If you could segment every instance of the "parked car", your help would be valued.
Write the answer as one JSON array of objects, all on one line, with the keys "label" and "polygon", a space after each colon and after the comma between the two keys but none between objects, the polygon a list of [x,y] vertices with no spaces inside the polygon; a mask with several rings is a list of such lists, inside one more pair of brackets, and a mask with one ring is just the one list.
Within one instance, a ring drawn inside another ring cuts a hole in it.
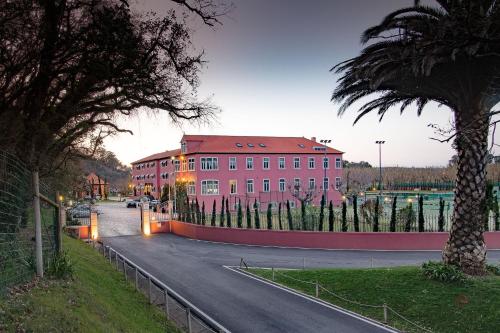
[{"label": "parked car", "polygon": [[129,208],[137,208],[137,201],[134,200],[130,200],[126,202],[126,207]]}]

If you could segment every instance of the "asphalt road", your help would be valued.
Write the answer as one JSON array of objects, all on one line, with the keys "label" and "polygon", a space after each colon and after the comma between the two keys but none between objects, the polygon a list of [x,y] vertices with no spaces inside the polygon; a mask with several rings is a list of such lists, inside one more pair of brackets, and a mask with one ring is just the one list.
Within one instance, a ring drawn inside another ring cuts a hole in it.
[{"label": "asphalt road", "polygon": [[[343,333],[366,332],[388,332],[386,330],[261,282],[241,275],[223,266],[238,266],[242,257],[251,266],[292,268],[335,267],[383,267],[403,265],[415,265],[430,259],[440,259],[440,252],[348,251],[338,251],[259,247],[213,243],[187,239],[168,234],[156,235],[146,238],[140,235],[116,236],[138,230],[139,221],[137,210],[124,208],[113,204],[107,204],[100,207],[103,213],[100,219],[100,234],[104,242],[111,246],[148,271],[160,280],[171,287],[224,326],[233,332],[335,332]],[[500,251],[492,252],[488,253],[490,260],[496,261],[500,260]],[[125,232],[120,232],[120,226],[124,228]]]}]

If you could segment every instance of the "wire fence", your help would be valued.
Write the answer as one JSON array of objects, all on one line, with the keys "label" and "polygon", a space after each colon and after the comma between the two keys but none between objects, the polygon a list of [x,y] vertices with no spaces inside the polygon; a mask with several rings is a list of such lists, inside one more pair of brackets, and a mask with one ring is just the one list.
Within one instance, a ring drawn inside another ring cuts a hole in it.
[{"label": "wire fence", "polygon": [[[367,304],[351,299],[347,296],[341,294],[334,291],[329,288],[322,285],[317,281],[313,281],[303,280],[286,274],[285,271],[289,271],[289,269],[285,269],[265,268],[271,271],[270,279],[275,283],[279,284],[280,280],[279,277],[283,278],[286,280],[305,285],[307,286],[305,290],[317,298],[322,298],[322,294],[326,294],[331,296],[348,304],[361,308],[370,309],[374,313],[379,313],[376,317],[382,319],[383,324],[391,325],[391,315],[395,316],[417,329],[420,332],[426,332],[433,333],[430,329],[425,327],[421,324],[409,319],[385,303],[375,304]],[[252,267],[241,258],[240,267],[240,271],[244,268],[247,272],[251,269],[264,269],[261,267]],[[392,324],[394,324],[393,319]]]},{"label": "wire fence", "polygon": [[[0,150],[0,294],[4,294],[8,288],[28,281],[33,278],[35,271],[35,229],[33,205],[32,177],[30,171],[15,156]],[[44,267],[46,268],[56,250],[56,237],[58,217],[58,209],[42,200],[41,205],[42,237]],[[40,194],[52,199],[55,195],[47,184],[40,183]]]}]

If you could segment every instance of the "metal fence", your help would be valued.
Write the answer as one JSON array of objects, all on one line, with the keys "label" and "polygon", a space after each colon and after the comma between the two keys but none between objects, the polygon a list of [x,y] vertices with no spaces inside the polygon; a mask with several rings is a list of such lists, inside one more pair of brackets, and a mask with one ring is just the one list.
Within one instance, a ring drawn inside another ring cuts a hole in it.
[{"label": "metal fence", "polygon": [[229,331],[176,292],[153,276],[145,270],[121,254],[111,247],[99,242],[101,246],[100,250],[105,257],[109,260],[109,263],[115,266],[118,271],[123,272],[125,279],[133,283],[136,289],[146,295],[150,303],[161,307],[164,311],[168,319],[176,323],[177,326],[189,333],[228,332]]},{"label": "metal fence", "polygon": [[[32,177],[30,171],[15,156],[0,150],[0,294],[4,294],[8,287],[20,284],[32,279],[35,273],[35,229],[33,205]],[[43,261],[45,269],[56,251],[58,209],[42,199],[41,206]],[[48,198],[56,196],[46,184],[40,182],[40,194]]]}]

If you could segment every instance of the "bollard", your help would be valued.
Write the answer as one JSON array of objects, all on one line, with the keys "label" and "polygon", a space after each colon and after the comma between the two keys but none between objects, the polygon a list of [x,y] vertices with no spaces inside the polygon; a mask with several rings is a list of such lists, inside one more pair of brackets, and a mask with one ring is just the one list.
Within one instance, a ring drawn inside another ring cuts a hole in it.
[{"label": "bollard", "polygon": [[388,317],[387,304],[384,303],[383,306],[384,323],[385,324],[389,323],[388,322]]},{"label": "bollard", "polygon": [[272,280],[275,281],[275,272],[273,267],[271,268],[272,270]]},{"label": "bollard", "polygon": [[148,294],[149,302],[152,303],[152,285],[151,278],[148,274]]},{"label": "bollard", "polygon": [[191,323],[191,317],[190,308],[186,308],[187,322],[187,332],[190,333],[192,332]]},{"label": "bollard", "polygon": [[319,296],[319,285],[318,281],[316,281],[315,286],[315,297],[318,298]]},{"label": "bollard", "polygon": [[168,292],[165,288],[164,292],[165,300],[164,299],[165,305],[165,311],[167,319],[169,319],[169,312],[168,297],[169,299],[168,294]]},{"label": "bollard", "polygon": [[139,268],[135,267],[135,287],[137,291],[138,289],[138,269]]}]

